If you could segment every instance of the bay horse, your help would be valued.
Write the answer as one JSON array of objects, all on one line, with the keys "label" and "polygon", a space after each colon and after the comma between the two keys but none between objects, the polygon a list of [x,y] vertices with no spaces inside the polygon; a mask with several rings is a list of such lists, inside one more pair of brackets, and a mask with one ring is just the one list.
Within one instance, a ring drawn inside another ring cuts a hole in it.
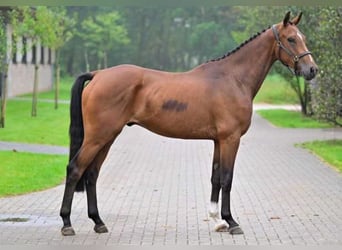
[{"label": "bay horse", "polygon": [[[121,65],[80,75],[73,84],[70,111],[70,152],[63,200],[60,212],[63,222],[62,235],[74,235],[75,232],[71,225],[70,217],[74,191],[87,191],[88,215],[95,223],[94,232],[103,233],[108,231],[98,212],[96,190],[96,184],[101,166],[112,144],[125,125],[139,125],[162,136],[185,139],[206,139],[214,142],[211,182],[212,186],[209,213],[218,223],[216,230],[224,229],[232,234],[243,234],[242,230],[232,216],[230,202],[230,195],[233,177],[234,164],[241,137],[249,129],[253,109],[252,104],[254,98],[274,62],[278,60],[291,69],[296,75],[300,75],[309,80],[314,78],[318,70],[313,58],[305,43],[305,37],[297,27],[303,13],[290,20],[290,12],[288,12],[282,21],[260,32],[221,58],[204,63],[189,71],[180,73],[172,73],[149,69],[132,65]],[[220,190],[221,194],[221,218],[219,218],[218,205]]]}]

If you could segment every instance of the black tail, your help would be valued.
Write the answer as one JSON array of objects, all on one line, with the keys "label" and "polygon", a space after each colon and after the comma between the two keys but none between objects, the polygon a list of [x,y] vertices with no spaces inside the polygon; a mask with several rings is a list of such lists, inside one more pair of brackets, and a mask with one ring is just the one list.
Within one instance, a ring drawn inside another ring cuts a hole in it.
[{"label": "black tail", "polygon": [[[91,73],[86,73],[79,76],[76,80],[73,86],[71,91],[70,114],[70,125],[69,130],[70,142],[69,163],[73,159],[78,152],[83,142],[84,136],[84,131],[82,113],[82,93],[84,86],[85,82],[92,79],[94,75]],[[76,189],[77,193],[78,192],[84,191],[85,183],[83,175],[77,184]]]}]

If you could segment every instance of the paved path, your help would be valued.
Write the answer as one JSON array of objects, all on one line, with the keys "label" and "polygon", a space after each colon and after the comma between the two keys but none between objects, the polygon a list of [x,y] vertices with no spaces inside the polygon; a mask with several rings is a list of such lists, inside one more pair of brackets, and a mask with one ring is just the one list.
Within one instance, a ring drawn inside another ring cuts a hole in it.
[{"label": "paved path", "polygon": [[22,143],[10,142],[6,142],[0,141],[0,150],[10,150],[22,152],[27,152],[45,154],[68,154],[69,151],[67,147],[48,145],[32,144]]},{"label": "paved path", "polygon": [[76,194],[73,206],[72,219],[77,235],[73,237],[62,237],[60,233],[61,221],[58,216],[63,190],[62,185],[52,189],[31,194],[0,199],[0,219],[15,218],[27,218],[27,222],[0,222],[0,244],[61,245],[77,244],[82,245],[242,245],[342,245],[342,175],[337,172],[303,149],[293,146],[295,143],[317,139],[342,138],[342,130],[300,129],[282,129],[274,127],[255,114],[252,125],[248,133],[243,137],[237,159],[232,192],[232,212],[246,234],[233,237],[227,233],[213,232],[214,223],[208,218],[208,209],[210,190],[210,169],[213,144],[207,141],[178,140],[158,136],[136,126],[125,128],[112,148],[100,175],[98,188],[100,212],[110,231],[108,234],[98,235],[92,231],[93,223],[87,218],[85,194]]}]

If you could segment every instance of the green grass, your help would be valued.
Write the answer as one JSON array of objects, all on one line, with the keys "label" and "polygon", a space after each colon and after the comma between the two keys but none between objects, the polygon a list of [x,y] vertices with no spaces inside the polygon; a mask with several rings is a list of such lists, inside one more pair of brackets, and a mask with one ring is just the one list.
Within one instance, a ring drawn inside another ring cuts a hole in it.
[{"label": "green grass", "polygon": [[[69,105],[61,103],[56,111],[53,103],[49,103],[42,101],[38,101],[38,113],[37,117],[31,117],[31,101],[26,99],[32,96],[26,94],[22,100],[9,100],[7,103],[6,120],[5,127],[0,129],[0,141],[8,141],[68,146]],[[18,195],[50,188],[61,183],[65,176],[65,170],[67,162],[67,156],[53,155],[46,155],[18,152],[0,151],[0,196]],[[60,100],[70,100],[70,91],[73,80],[64,78],[61,82],[60,93]],[[40,93],[38,97],[40,100],[49,99],[54,99],[54,91],[48,91],[50,92]]]},{"label": "green grass", "polygon": [[59,184],[64,180],[67,161],[67,156],[53,155],[47,155],[27,153],[7,151],[0,151],[0,197],[12,195],[24,194],[30,192],[42,190],[48,188],[50,188]]},{"label": "green grass", "polygon": [[38,102],[38,106],[37,117],[31,117],[31,102],[27,101],[9,100],[7,104],[6,119],[5,128],[0,128],[0,141],[9,141],[44,144],[68,146],[68,137],[69,115],[69,105],[61,104],[57,110],[54,109],[54,104],[50,103]]},{"label": "green grass", "polygon": [[255,103],[281,104],[298,104],[298,97],[297,97],[295,92],[294,91],[290,86],[290,84],[279,75],[275,74],[267,76],[267,77],[264,82],[254,100]]},{"label": "green grass", "polygon": [[332,127],[332,125],[328,123],[324,122],[320,122],[311,118],[303,116],[300,112],[295,111],[291,111],[280,109],[276,109],[274,110],[259,110],[256,112],[262,116],[262,117],[266,119],[274,125],[279,127],[292,128],[328,128]]},{"label": "green grass", "polygon": [[309,150],[320,157],[321,158],[329,164],[337,168],[338,171],[342,173],[342,140],[330,140],[328,141],[319,141],[309,142],[301,144],[301,146]]}]

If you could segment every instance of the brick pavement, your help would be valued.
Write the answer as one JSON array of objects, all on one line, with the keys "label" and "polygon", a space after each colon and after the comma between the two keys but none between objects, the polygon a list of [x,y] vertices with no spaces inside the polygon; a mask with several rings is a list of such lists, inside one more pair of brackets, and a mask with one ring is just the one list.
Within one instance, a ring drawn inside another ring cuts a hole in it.
[{"label": "brick pavement", "polygon": [[337,172],[303,149],[293,146],[296,142],[307,141],[317,139],[342,138],[342,130],[300,129],[282,129],[273,127],[258,116],[254,114],[252,126],[248,133],[243,137],[237,159],[232,192],[232,212],[244,231],[244,235],[231,236],[227,233],[213,232],[214,224],[208,217],[208,210],[210,190],[210,170],[213,146],[209,141],[178,140],[158,136],[138,127],[125,128],[113,146],[103,168],[98,181],[98,200],[100,212],[109,229],[109,233],[100,235],[93,232],[93,223],[87,218],[85,194],[75,194],[72,213],[72,222],[77,235],[73,237],[64,237],[60,235],[61,220],[58,215],[63,191],[62,185],[52,189],[31,194],[0,199],[0,219],[13,218],[28,218],[28,222],[0,222],[0,244],[45,245],[223,245],[342,245],[342,175]]}]

